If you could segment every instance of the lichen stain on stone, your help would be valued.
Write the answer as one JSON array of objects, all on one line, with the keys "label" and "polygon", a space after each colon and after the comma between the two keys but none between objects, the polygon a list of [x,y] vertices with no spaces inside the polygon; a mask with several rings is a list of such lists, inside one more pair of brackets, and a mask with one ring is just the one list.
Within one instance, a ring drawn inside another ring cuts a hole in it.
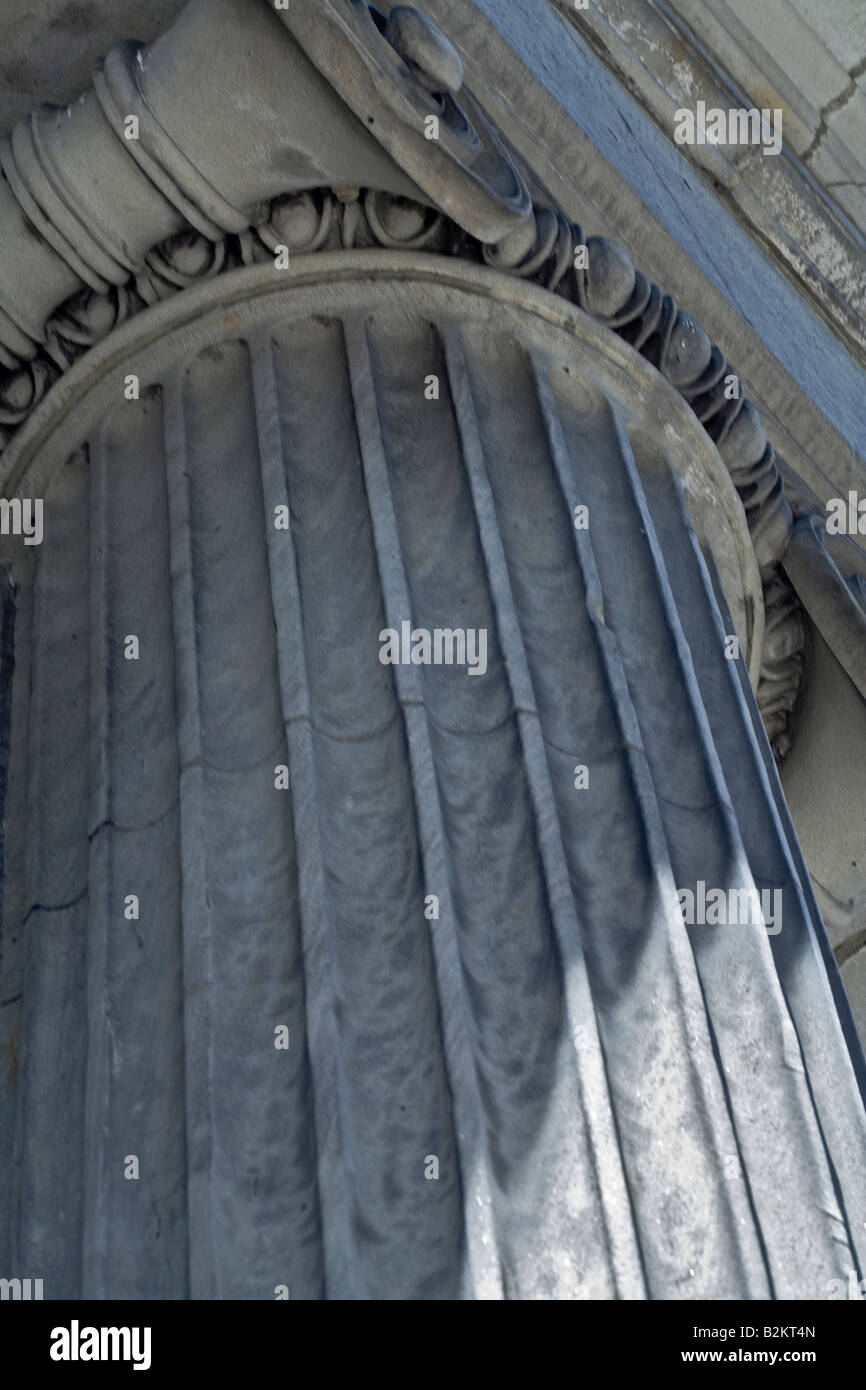
[{"label": "lichen stain on stone", "polygon": [[234,310],[226,309],[222,314],[220,318],[220,331],[227,336],[235,336],[243,330],[243,322]]}]

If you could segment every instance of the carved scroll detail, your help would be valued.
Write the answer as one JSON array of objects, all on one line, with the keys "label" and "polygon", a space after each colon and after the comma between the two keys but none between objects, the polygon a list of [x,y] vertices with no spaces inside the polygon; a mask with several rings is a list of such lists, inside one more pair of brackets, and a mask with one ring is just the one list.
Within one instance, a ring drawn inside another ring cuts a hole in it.
[{"label": "carved scroll detail", "polygon": [[[199,281],[245,265],[272,260],[281,247],[291,254],[309,254],[330,249],[376,247],[427,251],[479,262],[539,284],[572,302],[614,331],[649,360],[682,395],[717,445],[743,504],[764,584],[767,625],[757,700],[777,759],[782,760],[788,750],[790,717],[797,699],[803,663],[806,619],[781,563],[791,536],[793,519],[772,445],[768,442],[760,414],[745,395],[741,380],[701,326],[655,283],[638,271],[623,248],[609,238],[589,237],[557,209],[535,208],[533,221],[495,245],[481,244],[437,209],[372,189],[324,189],[277,198],[255,210],[255,222],[240,233],[229,233],[216,240],[189,226],[147,253],[144,265],[125,285],[82,289],[53,315],[47,326],[45,347],[34,360],[0,373],[0,448],[13,437],[62,371],[131,315]],[[585,266],[574,253],[586,247]]]}]

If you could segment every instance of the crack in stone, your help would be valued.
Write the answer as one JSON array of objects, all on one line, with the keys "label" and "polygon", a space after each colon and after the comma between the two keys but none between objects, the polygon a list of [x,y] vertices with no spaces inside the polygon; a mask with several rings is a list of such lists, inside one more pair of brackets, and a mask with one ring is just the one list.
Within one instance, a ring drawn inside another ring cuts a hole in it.
[{"label": "crack in stone", "polygon": [[807,163],[817,151],[827,134],[827,120],[844,108],[855,94],[857,90],[857,79],[866,73],[866,54],[847,73],[849,82],[838,95],[822,107],[819,113],[819,123],[810,145],[804,152],[802,159],[803,163]]},{"label": "crack in stone", "polygon": [[68,910],[74,907],[89,895],[89,884],[71,900],[58,904],[45,904],[37,901],[31,904],[24,916],[21,923],[22,930],[26,925],[33,913],[37,911],[54,913]]}]

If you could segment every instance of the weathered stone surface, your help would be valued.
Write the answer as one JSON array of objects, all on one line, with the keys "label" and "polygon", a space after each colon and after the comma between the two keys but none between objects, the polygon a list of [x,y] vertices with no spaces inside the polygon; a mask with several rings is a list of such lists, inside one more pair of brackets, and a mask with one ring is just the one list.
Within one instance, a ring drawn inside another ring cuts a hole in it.
[{"label": "weathered stone surface", "polygon": [[[37,554],[5,541],[0,600],[0,777],[5,795],[0,1040],[11,1063],[0,1087],[0,1260],[44,1271],[48,1295],[269,1298],[281,1283],[296,1297],[823,1297],[830,1278],[863,1263],[863,1060],[751,693],[763,644],[764,602],[795,570],[801,539],[757,411],[721,401],[725,357],[615,240],[589,237],[596,264],[565,278],[579,227],[547,207],[500,239],[523,195],[491,136],[480,184],[459,134],[427,170],[401,100],[463,98],[463,61],[418,18],[375,24],[362,12],[351,82],[309,29],[310,54],[346,104],[299,62],[290,101],[279,101],[288,37],[269,7],[218,0],[189,7],[175,37],[113,53],[79,112],[40,117],[6,149],[5,372],[0,407],[6,483],[47,495],[49,534]],[[383,627],[484,631],[485,669],[381,664]],[[783,894],[778,935],[759,924],[685,926],[675,900],[681,884]],[[196,74],[209,63],[208,24],[240,29],[249,13],[249,43],[202,110],[173,72],[177,35]],[[486,226],[494,242],[471,250],[512,277],[409,252],[411,247],[470,254],[470,240],[423,205],[407,171],[466,229]],[[143,119],[137,218],[117,120],[132,102]],[[775,704],[784,712],[792,632],[780,606],[771,608]],[[823,827],[813,851],[845,887],[849,842]],[[831,760],[863,724],[856,684],[851,719],[831,725]],[[805,731],[800,749],[806,787],[828,745]],[[610,322],[604,328],[520,277],[533,277]],[[15,255],[32,213],[41,227],[23,275]],[[232,267],[263,259],[286,239],[291,269]],[[393,89],[365,91],[366,69],[394,65]],[[482,25],[483,84],[503,69]],[[367,238],[402,254],[321,251]],[[548,82],[546,12],[531,54]],[[46,346],[20,370],[17,332]],[[852,760],[849,835],[863,811]],[[860,631],[846,649],[862,695]],[[834,650],[840,604],[818,618]],[[125,1153],[141,1160],[142,1185],[124,1180]],[[124,401],[121,385],[133,369],[143,393]],[[544,160],[568,122],[556,111]],[[736,631],[744,653],[728,661],[723,642]],[[663,378],[692,400],[705,434]],[[505,109],[520,65],[506,62]],[[596,161],[592,196],[609,198]],[[819,599],[834,569],[821,557]]]},{"label": "weathered stone surface", "polygon": [[[802,180],[777,178],[764,159],[752,160],[752,172],[766,177],[748,180],[759,190],[762,184],[767,210],[794,228],[792,252],[795,265],[809,251],[818,265],[829,266],[833,250],[847,243],[846,261],[854,249],[862,266],[862,234],[866,228],[866,165],[862,156],[866,128],[866,10],[855,0],[766,0],[758,6],[747,0],[673,0],[673,7],[737,83],[758,104],[783,109],[786,148],[798,156],[823,187],[826,197],[848,214],[861,235],[854,243],[817,206],[808,220],[810,197]],[[851,287],[862,319],[862,270]],[[862,349],[862,325],[857,338]]]},{"label": "weathered stone surface", "polygon": [[533,0],[479,0],[470,13],[462,0],[429,0],[426,8],[466,53],[471,53],[470,80],[479,75],[488,109],[518,150],[546,181],[565,210],[591,232],[609,235],[623,243],[639,267],[670,290],[732,360],[765,420],[771,442],[822,500],[860,484],[866,456],[866,431],[862,409],[863,369],[805,302],[796,286],[776,268],[710,188],[692,172],[669,137],[583,43],[573,42],[563,16]]},{"label": "weathered stone surface", "polygon": [[[740,108],[744,100],[782,113],[783,146],[780,157],[764,157],[759,147],[701,144],[680,146],[679,154],[697,167],[747,227],[752,227],[765,248],[773,247],[779,264],[832,320],[838,331],[861,352],[866,344],[866,275],[863,240],[841,211],[863,198],[856,181],[856,151],[863,145],[853,132],[847,140],[849,171],[843,174],[835,162],[824,172],[825,142],[835,159],[843,157],[835,123],[852,121],[861,98],[847,72],[866,52],[866,23],[859,12],[859,53],[840,67],[814,33],[805,50],[791,49],[783,60],[774,36],[762,49],[757,36],[729,10],[729,29],[713,17],[721,7],[686,3],[672,7],[649,0],[610,0],[578,12],[568,0],[555,0],[559,8],[637,96],[671,139],[678,109],[694,110],[699,99],[709,108]],[[809,33],[795,9],[748,6],[757,28],[788,38],[797,27]],[[794,93],[800,73],[806,85],[823,63],[829,95],[823,123],[819,107],[798,106]],[[808,170],[797,158],[814,145]],[[812,175],[826,178],[823,188]]]},{"label": "weathered stone surface", "polygon": [[90,83],[93,66],[119,39],[134,37],[146,42],[165,30],[183,7],[184,0],[110,0],[0,0],[0,131],[7,133],[42,100],[60,105],[75,101]]},{"label": "weathered stone surface", "polygon": [[[859,0],[790,0],[793,6],[840,64],[846,70],[858,64],[866,54],[866,20]],[[801,61],[805,65],[811,53],[803,52]]]},{"label": "weathered stone surface", "polygon": [[[18,724],[10,808],[9,896],[20,913],[2,976],[23,994],[16,1159],[0,1180],[13,1266],[42,1269],[47,1295],[270,1298],[280,1282],[296,1297],[819,1297],[855,1258],[864,1117],[802,868],[741,663],[724,659],[725,593],[742,618],[760,597],[743,521],[720,458],[672,387],[612,334],[542,291],[489,271],[383,253],[353,253],[237,272],[149,311],[76,364],[14,445],[46,499],[48,530],[36,562],[19,551],[24,684],[12,688]],[[782,887],[785,919],[777,936],[758,925],[684,927],[674,889],[701,880],[727,888]],[[380,632],[407,619],[420,628],[469,626],[489,633],[485,674],[454,666],[383,666]],[[121,398],[130,363],[141,377],[140,401]],[[124,660],[123,637],[138,634],[140,660]],[[128,1153],[141,1160],[140,1182],[123,1179]],[[290,1028],[289,1052],[274,1050],[276,1026]],[[589,530],[574,529],[575,505],[589,506]],[[124,918],[126,894],[140,897],[140,919]],[[286,764],[292,785],[276,790],[274,766]],[[290,530],[274,526],[277,507],[289,506]],[[589,787],[575,789],[575,765],[589,768]]]}]

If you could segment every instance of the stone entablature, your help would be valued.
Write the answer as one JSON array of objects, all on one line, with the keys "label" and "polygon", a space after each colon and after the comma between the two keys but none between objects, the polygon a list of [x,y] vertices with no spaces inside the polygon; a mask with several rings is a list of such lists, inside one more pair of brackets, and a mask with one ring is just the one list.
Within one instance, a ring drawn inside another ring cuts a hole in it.
[{"label": "stone entablature", "polygon": [[[700,101],[713,110],[781,110],[782,156],[766,158],[756,146],[700,143],[679,147],[726,202],[863,361],[866,356],[866,190],[859,126],[866,130],[866,101],[862,76],[866,62],[866,18],[860,9],[861,47],[857,56],[852,23],[847,38],[854,78],[809,27],[793,0],[740,4],[738,0],[676,0],[670,7],[651,0],[589,0],[587,8],[576,9],[572,0],[552,0],[636,94],[670,138],[674,138],[677,109],[695,111]],[[832,14],[833,3],[817,0],[815,7]],[[839,129],[847,121],[847,136]]]}]

